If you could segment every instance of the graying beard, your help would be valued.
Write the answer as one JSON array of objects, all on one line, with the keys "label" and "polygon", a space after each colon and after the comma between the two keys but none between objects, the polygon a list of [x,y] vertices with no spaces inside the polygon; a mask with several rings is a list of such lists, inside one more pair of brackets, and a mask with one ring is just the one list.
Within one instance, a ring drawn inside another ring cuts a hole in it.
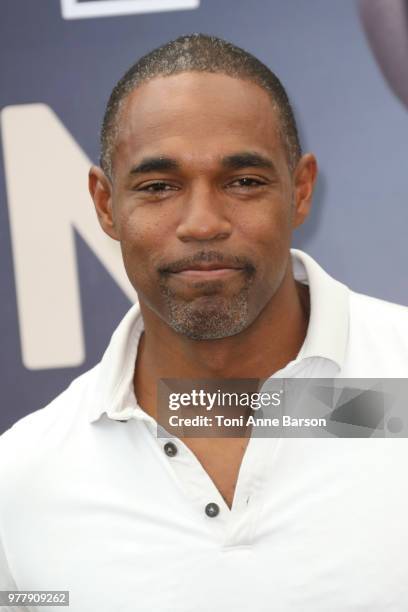
[{"label": "graying beard", "polygon": [[248,292],[247,287],[236,296],[232,298],[226,309],[222,310],[218,309],[207,309],[197,310],[187,304],[183,304],[177,301],[173,293],[166,287],[161,286],[161,292],[164,296],[168,310],[168,325],[177,332],[190,338],[196,340],[205,340],[218,339],[231,336],[239,333],[246,328],[248,320]]}]

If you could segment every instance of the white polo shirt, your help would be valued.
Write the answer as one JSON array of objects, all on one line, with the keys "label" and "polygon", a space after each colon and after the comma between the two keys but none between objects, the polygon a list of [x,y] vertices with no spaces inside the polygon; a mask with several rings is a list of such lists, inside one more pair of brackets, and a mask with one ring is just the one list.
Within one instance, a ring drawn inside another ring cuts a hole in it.
[{"label": "white polo shirt", "polygon": [[[193,453],[179,439],[173,439],[176,454],[163,450],[168,440],[155,437],[155,421],[137,405],[132,384],[137,347],[143,325],[138,305],[133,306],[120,323],[100,363],[77,379],[48,406],[22,419],[0,437],[0,590],[69,590],[71,612],[401,612],[408,610],[408,439],[251,439],[242,462],[231,511]],[[408,308],[354,293],[325,273],[309,255],[292,249],[295,277],[310,286],[311,314],[306,340],[297,358],[273,376],[278,377],[408,377]],[[210,517],[205,511],[209,503],[216,504],[219,514]],[[21,607],[21,611],[35,611],[36,607]]]}]

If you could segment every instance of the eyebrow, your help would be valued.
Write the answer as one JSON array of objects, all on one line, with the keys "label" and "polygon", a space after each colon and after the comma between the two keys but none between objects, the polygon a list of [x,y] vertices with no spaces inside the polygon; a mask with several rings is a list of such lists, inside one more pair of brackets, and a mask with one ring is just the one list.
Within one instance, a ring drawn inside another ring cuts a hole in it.
[{"label": "eyebrow", "polygon": [[[275,170],[275,166],[271,160],[267,157],[255,152],[243,151],[222,158],[221,163],[224,168],[232,170],[237,170],[250,167],[261,168],[267,168]],[[181,165],[176,159],[163,156],[156,156],[143,158],[140,163],[132,167],[129,174],[132,175],[165,171],[181,170]]]},{"label": "eyebrow", "polygon": [[180,164],[174,159],[162,156],[155,157],[149,157],[142,159],[139,164],[131,168],[130,173],[131,175],[135,175],[144,173],[176,170],[180,169]]},{"label": "eyebrow", "polygon": [[262,168],[269,168],[275,171],[275,166],[269,158],[257,153],[244,151],[228,156],[227,156],[222,159],[222,165],[228,169],[237,170],[249,167]]}]

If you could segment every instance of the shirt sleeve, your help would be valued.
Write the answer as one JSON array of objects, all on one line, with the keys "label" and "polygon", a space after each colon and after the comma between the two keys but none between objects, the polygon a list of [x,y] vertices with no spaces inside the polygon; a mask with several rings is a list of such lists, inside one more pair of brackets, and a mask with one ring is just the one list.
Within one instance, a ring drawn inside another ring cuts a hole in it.
[{"label": "shirt sleeve", "polygon": [[[8,564],[5,551],[3,542],[0,534],[0,591],[14,590],[18,590],[11,574]],[[24,608],[18,607],[0,606],[1,612],[18,612]]]},{"label": "shirt sleeve", "polygon": [[4,549],[3,543],[0,536],[0,591],[5,590],[16,590],[16,586],[11,574]]},{"label": "shirt sleeve", "polygon": [[[7,555],[5,547],[4,533],[1,512],[2,508],[0,503],[0,591],[17,590],[18,589],[12,575],[7,558]],[[3,452],[3,435],[0,438],[0,466],[4,466],[5,462]],[[1,612],[18,612],[21,608],[5,606],[0,606]],[[1,486],[0,489],[0,501],[4,498],[5,492]],[[0,485],[3,484],[3,474],[0,472]]]}]

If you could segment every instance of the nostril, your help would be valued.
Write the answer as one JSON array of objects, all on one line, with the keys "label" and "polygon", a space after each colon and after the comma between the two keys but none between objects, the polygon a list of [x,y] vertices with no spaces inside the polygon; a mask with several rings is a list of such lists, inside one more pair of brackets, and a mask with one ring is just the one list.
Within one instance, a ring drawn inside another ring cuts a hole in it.
[{"label": "nostril", "polygon": [[189,217],[184,219],[179,225],[176,232],[179,239],[184,240],[194,239],[195,240],[207,240],[222,239],[228,237],[232,231],[232,224],[228,219],[206,215],[203,217],[194,216],[190,215]]},{"label": "nostril", "polygon": [[221,240],[225,239],[229,237],[231,233],[223,231],[217,232],[205,230],[199,230],[189,231],[182,230],[177,232],[177,236],[180,240],[184,242],[193,241],[206,241]]}]

